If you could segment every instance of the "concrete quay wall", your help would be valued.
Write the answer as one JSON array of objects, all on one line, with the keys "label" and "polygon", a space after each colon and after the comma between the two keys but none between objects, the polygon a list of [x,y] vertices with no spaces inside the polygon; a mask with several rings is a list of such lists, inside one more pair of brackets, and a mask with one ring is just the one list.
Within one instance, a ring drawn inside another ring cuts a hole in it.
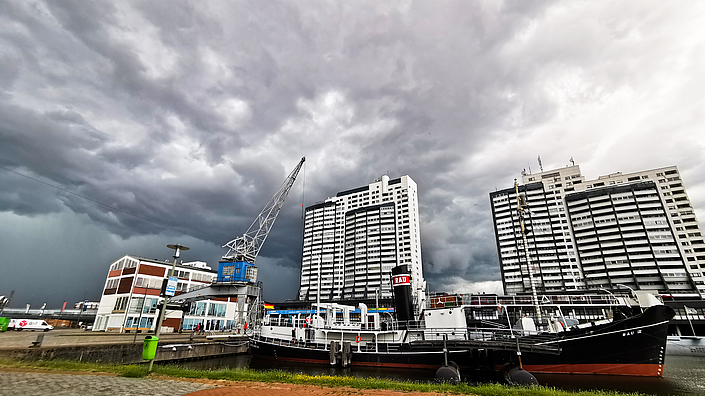
[{"label": "concrete quay wall", "polygon": [[[0,351],[0,355],[11,359],[24,360],[62,360],[122,364],[134,364],[146,362],[142,358],[142,344],[101,344],[94,345],[38,347],[9,350],[5,349]],[[242,343],[204,343],[196,344],[160,345],[157,350],[155,361],[160,362],[200,359],[247,353],[247,342]]]},{"label": "concrete quay wall", "polygon": [[[142,359],[143,339],[146,334],[111,334],[96,332],[88,332],[72,329],[58,329],[44,333],[40,332],[10,331],[0,333],[0,357],[22,360],[62,360],[124,364],[132,364],[146,362]],[[246,353],[248,348],[247,338],[234,335],[213,341],[209,340],[206,335],[180,334],[163,334],[160,338],[155,361],[169,361],[192,360]],[[40,334],[43,338],[40,346],[32,346]]]}]

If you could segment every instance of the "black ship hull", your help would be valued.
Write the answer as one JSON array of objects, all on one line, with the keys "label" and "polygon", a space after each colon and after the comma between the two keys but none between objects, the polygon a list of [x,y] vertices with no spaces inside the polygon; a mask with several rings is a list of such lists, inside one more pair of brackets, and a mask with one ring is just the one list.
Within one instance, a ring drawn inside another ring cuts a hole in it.
[{"label": "black ship hull", "polygon": [[558,355],[535,354],[528,351],[522,354],[523,369],[533,373],[574,373],[643,376],[662,376],[668,327],[668,323],[675,314],[670,307],[659,305],[648,308],[639,315],[605,324],[563,333],[564,337],[544,343],[558,345],[562,352]]},{"label": "black ship hull", "polygon": [[[460,365],[461,371],[472,372],[490,371],[499,372],[506,363],[523,366],[524,370],[535,373],[568,373],[643,376],[662,376],[668,323],[674,314],[672,309],[662,305],[648,308],[644,313],[628,318],[608,323],[551,335],[540,334],[534,345],[558,348],[557,353],[551,353],[523,350],[519,356],[514,349],[471,346],[462,342],[448,342],[448,360]],[[442,346],[425,343],[410,342],[398,344],[379,344],[377,351],[361,351],[353,344],[349,365],[404,368],[437,369],[444,364],[446,357]],[[252,338],[250,342],[253,353],[287,361],[323,364],[331,364],[330,351],[285,340]]]}]

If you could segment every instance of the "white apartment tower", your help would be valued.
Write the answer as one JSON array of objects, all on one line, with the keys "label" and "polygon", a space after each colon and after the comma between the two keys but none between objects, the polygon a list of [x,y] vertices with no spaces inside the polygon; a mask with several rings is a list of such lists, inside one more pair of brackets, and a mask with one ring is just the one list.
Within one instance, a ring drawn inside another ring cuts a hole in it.
[{"label": "white apartment tower", "polygon": [[517,208],[517,196],[513,187],[491,193],[490,197],[503,284],[506,294],[531,292],[532,279],[537,292],[564,291],[587,289],[623,289],[648,290],[662,295],[687,298],[705,296],[705,246],[702,233],[676,166],[625,174],[619,172],[600,177],[596,180],[586,180],[577,165],[533,174],[523,174],[521,183],[518,187],[519,195],[525,197],[528,213],[524,215],[527,231],[527,247],[523,242]]},{"label": "white apartment tower", "polygon": [[392,298],[391,270],[394,266],[405,264],[410,268],[415,299],[422,297],[424,286],[421,258],[417,185],[408,175],[392,180],[386,175],[369,185],[345,191],[305,209],[305,217],[299,301],[358,299]]}]

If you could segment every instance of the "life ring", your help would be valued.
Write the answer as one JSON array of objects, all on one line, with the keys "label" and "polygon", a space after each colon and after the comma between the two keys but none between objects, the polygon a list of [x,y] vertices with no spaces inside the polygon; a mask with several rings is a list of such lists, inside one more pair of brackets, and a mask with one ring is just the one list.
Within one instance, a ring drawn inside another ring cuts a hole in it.
[{"label": "life ring", "polygon": [[361,339],[361,338],[358,334],[355,338],[356,343],[360,343]]}]

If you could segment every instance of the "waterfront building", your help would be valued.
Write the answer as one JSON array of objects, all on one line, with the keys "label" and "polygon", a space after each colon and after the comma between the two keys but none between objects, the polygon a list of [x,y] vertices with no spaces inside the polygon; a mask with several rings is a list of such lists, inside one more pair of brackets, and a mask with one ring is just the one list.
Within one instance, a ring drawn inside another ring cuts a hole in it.
[{"label": "waterfront building", "polygon": [[525,248],[520,227],[515,186],[490,193],[490,198],[503,285],[506,294],[526,293],[535,290],[539,292],[628,288],[651,291],[676,298],[698,298],[705,295],[705,246],[702,233],[677,168],[673,166],[625,174],[618,172],[588,181],[581,173],[578,165],[532,174],[523,173],[521,183],[517,188],[528,209],[524,217],[527,231]]},{"label": "waterfront building", "polygon": [[[110,265],[96,317],[93,331],[105,331],[126,332],[138,330],[143,331],[154,330],[159,313],[158,306],[164,298],[160,297],[163,281],[168,278],[173,262],[150,259],[130,255],[126,255]],[[237,297],[228,297],[215,300],[205,300],[192,303],[184,310],[180,310],[167,308],[162,331],[193,330],[199,323],[207,330],[232,330],[236,324],[237,313]],[[177,262],[174,273],[178,279],[176,295],[210,284],[217,277],[217,271],[213,270],[204,262]]]},{"label": "waterfront building", "polygon": [[99,302],[92,302],[85,300],[87,301],[84,301],[78,302],[74,304],[74,309],[80,309],[84,311],[89,310],[97,310],[98,306],[99,306]]},{"label": "waterfront building", "polygon": [[298,296],[302,301],[331,301],[355,299],[392,299],[391,269],[399,265],[408,265],[410,272],[415,299],[423,298],[425,286],[422,272],[417,189],[416,183],[408,176],[392,179],[385,175],[369,185],[340,192],[335,196],[305,208],[305,215],[300,286]]}]

